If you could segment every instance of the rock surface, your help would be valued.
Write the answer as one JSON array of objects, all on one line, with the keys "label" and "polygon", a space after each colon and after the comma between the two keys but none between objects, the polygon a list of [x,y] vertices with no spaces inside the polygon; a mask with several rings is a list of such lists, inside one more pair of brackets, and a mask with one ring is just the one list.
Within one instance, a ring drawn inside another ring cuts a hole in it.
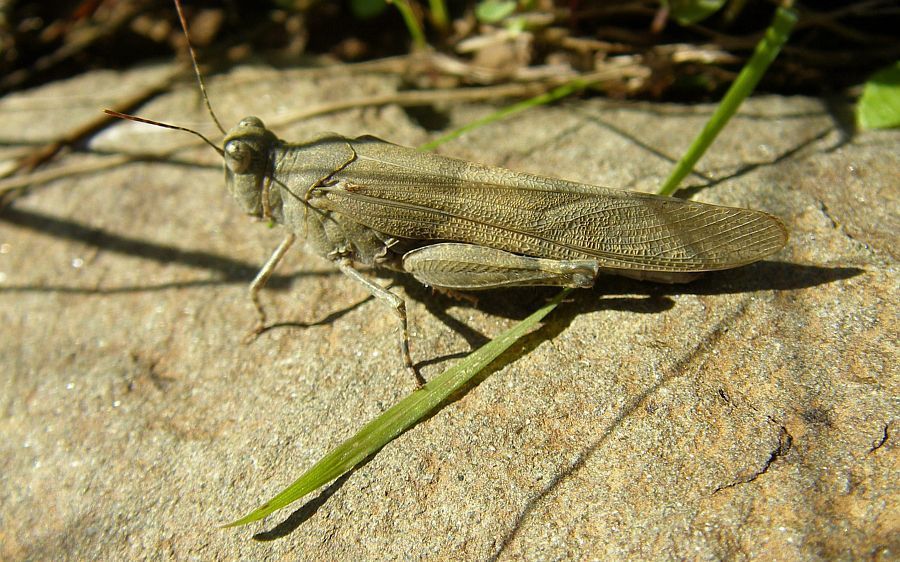
[{"label": "rock surface", "polygon": [[[898,374],[898,265],[900,133],[849,134],[821,100],[762,97],[751,100],[723,133],[689,183],[697,200],[762,209],[784,218],[792,234],[788,247],[771,260],[674,287],[609,278],[592,291],[579,291],[471,387],[336,484],[249,528],[218,529],[268,499],[325,453],[413,389],[399,359],[393,314],[317,256],[292,251],[264,297],[273,318],[298,324],[268,331],[250,345],[241,343],[254,318],[245,287],[282,234],[247,220],[224,192],[217,154],[202,148],[59,179],[37,187],[0,214],[0,279],[2,418],[0,425],[0,559],[19,559],[832,559],[896,559],[900,554],[900,378]],[[591,100],[538,109],[476,131],[440,149],[448,155],[595,184],[654,191],[708,117],[711,106],[652,105]],[[522,290],[483,294],[476,305],[455,301],[398,278],[394,289],[409,299],[413,357],[429,378],[535,309],[555,291]],[[167,71],[151,67],[121,75],[100,72],[2,99],[2,157],[12,159],[24,145],[50,141]],[[394,79],[242,68],[210,81],[211,98],[225,124],[251,113],[268,120],[323,101],[392,92]],[[414,147],[431,136],[399,106],[385,106],[318,117],[277,131],[292,140],[326,129],[349,135],[369,133]],[[161,152],[186,140],[183,134],[123,122],[48,168],[94,163],[117,153]],[[139,109],[142,116],[211,130],[192,88],[187,84]],[[437,106],[455,127],[494,110],[487,104]],[[278,540],[253,542],[254,531]]]}]

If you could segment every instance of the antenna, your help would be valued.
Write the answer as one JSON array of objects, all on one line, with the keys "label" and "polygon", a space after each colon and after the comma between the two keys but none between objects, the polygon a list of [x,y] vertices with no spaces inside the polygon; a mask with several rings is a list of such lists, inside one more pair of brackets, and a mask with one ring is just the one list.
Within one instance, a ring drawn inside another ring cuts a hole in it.
[{"label": "antenna", "polygon": [[224,151],[199,132],[188,128],[169,124],[144,118],[122,113],[104,108],[104,113],[113,117],[153,125],[164,128],[188,132],[197,136],[219,153],[224,158]]},{"label": "antenna", "polygon": [[[223,134],[227,134],[225,130],[222,126],[213,110],[207,94],[204,82],[202,77],[194,50],[190,40],[187,22],[183,12],[180,0],[174,0],[177,13],[184,32],[191,60],[203,99],[212,118],[218,128]],[[186,129],[181,129],[190,132],[194,132]]]},{"label": "antenna", "polygon": [[[227,135],[211,106],[193,47],[190,40],[187,22],[183,12],[180,0],[174,0],[176,9],[186,40],[192,64],[203,99],[211,117],[222,134]],[[224,151],[202,134],[192,129],[122,113],[104,108],[104,113],[113,117],[156,126],[169,129],[187,132],[195,135],[201,139],[224,157]]]}]

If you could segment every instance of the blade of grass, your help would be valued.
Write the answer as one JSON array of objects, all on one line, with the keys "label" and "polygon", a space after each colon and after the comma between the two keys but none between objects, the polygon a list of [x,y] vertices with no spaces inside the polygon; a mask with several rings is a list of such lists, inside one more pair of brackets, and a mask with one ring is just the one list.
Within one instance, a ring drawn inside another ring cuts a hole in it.
[{"label": "blade of grass", "polygon": [[449,29],[449,18],[444,0],[429,0],[431,19],[435,26],[443,33],[447,32]]},{"label": "blade of grass", "polygon": [[412,9],[407,0],[388,0],[395,5],[403,18],[412,38],[413,42],[414,48],[418,50],[423,50],[427,48],[427,42],[422,28]]},{"label": "blade of grass", "polygon": [[417,148],[421,151],[429,151],[474,129],[498,121],[525,110],[538,106],[547,104],[581,91],[592,85],[595,81],[576,79],[555,88],[549,92],[524,100],[501,109],[481,119],[476,120],[470,123],[422,145]]},{"label": "blade of grass", "polygon": [[259,520],[284,507],[343,474],[374,453],[425,416],[533,328],[562,301],[572,289],[565,289],[548,303],[501,335],[472,353],[452,367],[403,399],[323,457],[296,481],[263,505],[247,515],[225,526],[238,526]]},{"label": "blade of grass", "polygon": [[702,131],[695,139],[658,192],[660,195],[671,196],[677,189],[682,180],[688,175],[725,125],[729,121],[745,98],[749,96],[790,35],[792,29],[798,18],[798,13],[791,7],[792,1],[777,9],[772,22],[763,37],[757,45],[754,53],[719,104]]}]

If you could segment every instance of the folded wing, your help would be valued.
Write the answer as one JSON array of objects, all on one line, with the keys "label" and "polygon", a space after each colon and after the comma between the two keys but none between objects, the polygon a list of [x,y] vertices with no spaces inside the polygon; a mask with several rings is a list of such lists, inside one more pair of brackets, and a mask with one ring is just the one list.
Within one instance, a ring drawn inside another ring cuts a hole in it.
[{"label": "folded wing", "polygon": [[378,231],[400,238],[465,242],[531,256],[554,259],[596,259],[602,268],[672,272],[708,271],[729,268],[757,261],[783,248],[788,237],[784,226],[777,218],[759,211],[719,206],[600,187],[510,171],[429,154],[427,166],[422,164],[424,154],[369,137],[350,141],[358,157],[314,191],[315,205],[337,212]]}]

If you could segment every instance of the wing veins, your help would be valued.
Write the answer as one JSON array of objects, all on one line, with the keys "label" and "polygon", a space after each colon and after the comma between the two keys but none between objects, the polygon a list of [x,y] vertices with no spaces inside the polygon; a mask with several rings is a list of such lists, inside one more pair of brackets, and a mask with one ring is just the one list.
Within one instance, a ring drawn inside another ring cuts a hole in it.
[{"label": "wing veins", "polygon": [[[687,257],[660,257],[666,254],[675,254],[690,247],[690,245],[681,243],[652,254],[633,254],[625,252],[618,253],[571,243],[506,226],[502,226],[472,217],[463,217],[443,210],[396,200],[362,194],[351,190],[323,186],[318,189],[328,193],[377,206],[413,210],[426,215],[430,214],[468,222],[475,225],[479,225],[507,232],[514,236],[534,239],[549,245],[554,245],[574,252],[593,256],[613,262],[618,266],[655,267],[665,271],[669,270],[674,271],[695,270],[709,267],[722,268],[730,266],[725,263],[711,265],[702,259]],[[670,240],[677,241],[676,237],[668,235],[652,240],[645,240],[619,243],[619,247],[646,247],[648,243]],[[641,209],[640,205],[628,205],[629,208]],[[417,221],[433,223],[435,221]]]}]

